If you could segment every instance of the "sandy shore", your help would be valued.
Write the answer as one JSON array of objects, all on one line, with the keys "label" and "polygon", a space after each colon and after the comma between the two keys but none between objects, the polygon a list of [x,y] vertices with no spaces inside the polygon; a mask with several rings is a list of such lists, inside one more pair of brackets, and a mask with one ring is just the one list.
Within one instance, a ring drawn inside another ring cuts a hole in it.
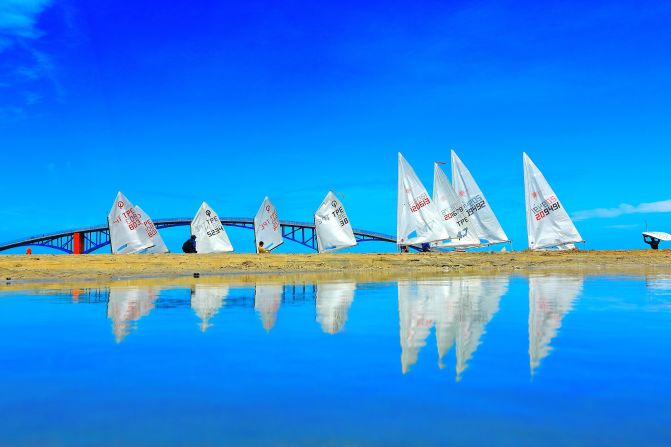
[{"label": "sandy shore", "polygon": [[0,281],[29,280],[117,279],[150,276],[191,276],[195,273],[206,275],[237,273],[269,273],[320,272],[335,276],[345,273],[378,274],[398,275],[403,274],[463,272],[488,274],[512,272],[552,271],[594,273],[671,272],[671,250],[640,250],[624,251],[605,251],[469,253],[383,254],[272,254],[265,255],[243,254],[190,255],[178,254],[154,255],[20,255],[0,256]]}]

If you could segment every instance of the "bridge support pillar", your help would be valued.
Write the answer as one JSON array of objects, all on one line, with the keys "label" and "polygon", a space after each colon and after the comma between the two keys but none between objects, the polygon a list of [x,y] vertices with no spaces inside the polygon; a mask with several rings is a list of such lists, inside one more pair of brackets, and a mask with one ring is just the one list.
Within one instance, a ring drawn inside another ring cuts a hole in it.
[{"label": "bridge support pillar", "polygon": [[73,254],[83,254],[84,250],[84,237],[83,233],[79,232],[75,232],[74,234],[73,232]]}]

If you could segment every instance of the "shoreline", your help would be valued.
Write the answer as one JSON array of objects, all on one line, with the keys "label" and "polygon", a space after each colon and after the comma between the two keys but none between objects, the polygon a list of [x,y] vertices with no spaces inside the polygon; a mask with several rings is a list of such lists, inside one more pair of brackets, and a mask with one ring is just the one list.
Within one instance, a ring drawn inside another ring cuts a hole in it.
[{"label": "shoreline", "polygon": [[333,254],[197,254],[113,255],[109,254],[73,255],[0,255],[0,281],[34,281],[51,280],[55,281],[104,279],[110,280],[157,277],[191,276],[195,273],[207,276],[237,274],[312,274],[327,273],[333,276],[358,273],[367,274],[399,275],[468,273],[473,274],[523,273],[536,272],[595,273],[671,273],[671,250],[595,250],[563,252],[483,252],[352,254],[347,253]]}]

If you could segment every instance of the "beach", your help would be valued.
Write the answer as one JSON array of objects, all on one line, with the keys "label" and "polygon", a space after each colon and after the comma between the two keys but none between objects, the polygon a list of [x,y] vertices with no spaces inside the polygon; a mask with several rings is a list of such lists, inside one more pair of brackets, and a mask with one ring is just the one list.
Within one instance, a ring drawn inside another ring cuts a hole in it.
[{"label": "beach", "polygon": [[115,279],[146,277],[191,276],[195,273],[202,275],[214,275],[248,273],[327,273],[331,276],[347,273],[384,273],[392,275],[430,273],[456,273],[487,274],[521,272],[614,273],[671,272],[671,250],[593,250],[573,251],[466,252],[391,254],[214,254],[198,254],[114,255],[109,254],[89,255],[10,255],[0,256],[0,277],[3,281],[32,280]]}]

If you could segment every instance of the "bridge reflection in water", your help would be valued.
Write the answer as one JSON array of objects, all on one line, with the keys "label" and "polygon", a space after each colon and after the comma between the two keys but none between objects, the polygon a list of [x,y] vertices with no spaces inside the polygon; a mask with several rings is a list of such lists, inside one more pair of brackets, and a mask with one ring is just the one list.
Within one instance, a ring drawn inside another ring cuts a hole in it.
[{"label": "bridge reflection in water", "polygon": [[[249,286],[222,284],[194,284],[185,290],[182,286],[159,287],[145,286],[113,286],[104,288],[78,289],[70,294],[78,302],[107,303],[107,314],[116,342],[121,344],[138,326],[141,319],[149,318],[153,309],[191,308],[197,318],[196,325],[204,333],[218,324],[215,318],[222,308],[248,308],[256,313],[261,327],[268,333],[275,327],[281,305],[314,305],[315,321],[323,333],[333,335],[344,331],[358,286],[354,281],[333,281],[321,283],[273,284],[260,283]],[[440,370],[445,367],[444,358],[454,347],[455,353],[455,378],[459,381],[485,337],[486,327],[499,310],[501,298],[509,291],[509,277],[456,277],[433,280],[401,281],[397,282],[401,370],[406,375],[418,361],[420,352],[426,345],[430,334],[434,330]],[[529,277],[528,347],[531,376],[551,350],[551,342],[557,335],[563,319],[570,311],[582,290],[582,277]],[[165,298],[160,296],[172,288]]]},{"label": "bridge reflection in water", "polygon": [[[95,251],[110,244],[110,237],[108,225],[96,226],[38,235],[0,244],[0,252],[14,248],[33,246],[45,247],[71,254],[87,254]],[[283,238],[317,251],[317,246],[314,223],[287,221],[280,221]],[[359,229],[353,229],[357,243],[372,241],[388,242],[396,244],[396,238],[390,235]],[[181,226],[189,226],[192,219],[188,218],[171,218],[153,220],[157,230]],[[233,218],[220,218],[224,226],[249,229],[254,230],[254,218],[231,217]]]}]

